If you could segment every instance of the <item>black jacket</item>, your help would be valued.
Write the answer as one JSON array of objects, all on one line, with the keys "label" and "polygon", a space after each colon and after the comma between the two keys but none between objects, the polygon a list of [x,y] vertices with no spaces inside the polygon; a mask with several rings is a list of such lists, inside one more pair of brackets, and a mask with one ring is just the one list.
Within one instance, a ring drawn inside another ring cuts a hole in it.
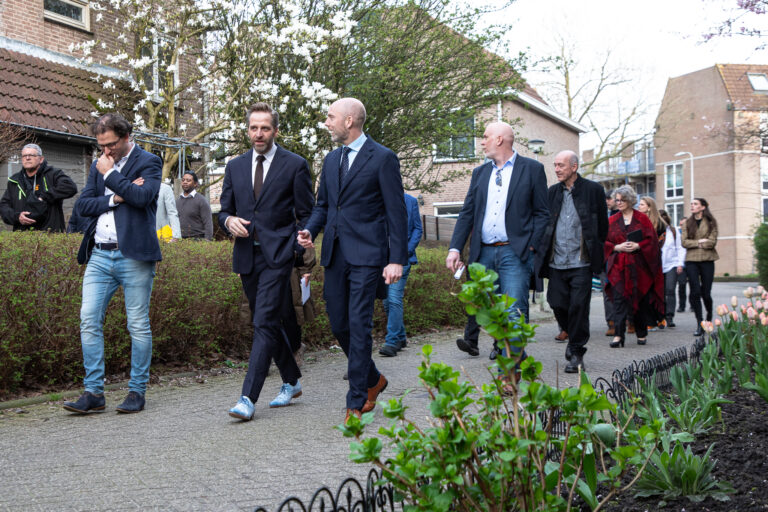
[{"label": "black jacket", "polygon": [[[585,244],[590,260],[590,267],[593,273],[599,273],[603,270],[604,252],[604,246],[608,229],[608,219],[604,188],[599,184],[578,175],[572,189],[573,201],[581,222],[582,234],[582,239]],[[543,237],[541,248],[536,254],[541,257],[539,276],[544,277],[549,277],[549,266],[552,256],[555,229],[561,209],[563,200],[563,186],[560,182],[548,188],[548,202],[551,216]]]},{"label": "black jacket", "polygon": [[[32,181],[23,169],[9,178],[7,188],[0,202],[0,215],[5,223],[13,226],[14,231],[32,229],[42,231],[50,230],[60,232],[65,232],[65,226],[63,208],[63,200],[74,196],[77,192],[77,187],[71,178],[61,170],[52,167],[44,160],[35,176],[36,190],[32,190]],[[36,222],[30,225],[23,225],[19,223],[19,214],[24,211],[29,211]]]}]

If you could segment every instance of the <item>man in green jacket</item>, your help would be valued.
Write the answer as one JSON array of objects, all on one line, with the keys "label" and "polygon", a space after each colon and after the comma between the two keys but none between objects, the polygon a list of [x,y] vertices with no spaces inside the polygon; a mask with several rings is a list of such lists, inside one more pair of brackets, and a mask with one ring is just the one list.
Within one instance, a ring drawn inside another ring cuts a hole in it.
[{"label": "man in green jacket", "polygon": [[21,154],[22,170],[9,178],[7,188],[0,202],[0,215],[5,223],[13,226],[13,230],[31,230],[65,232],[65,226],[63,208],[63,200],[74,196],[77,192],[77,187],[71,178],[61,170],[51,167],[43,157],[41,148],[36,144],[27,144],[22,149]]}]

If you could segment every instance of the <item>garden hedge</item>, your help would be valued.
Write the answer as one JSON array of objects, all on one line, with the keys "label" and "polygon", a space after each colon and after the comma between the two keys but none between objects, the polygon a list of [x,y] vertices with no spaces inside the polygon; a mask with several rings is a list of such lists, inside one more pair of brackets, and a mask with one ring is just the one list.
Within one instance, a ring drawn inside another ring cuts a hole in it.
[{"label": "garden hedge", "polygon": [[[79,384],[83,375],[79,327],[83,266],[77,265],[76,256],[82,237],[78,235],[50,234],[31,232],[1,232],[0,237],[0,292],[4,298],[0,302],[0,398],[22,390]],[[247,304],[238,277],[231,272],[232,242],[181,241],[162,245],[163,259],[158,265],[152,293],[150,315],[153,337],[153,365],[175,366],[188,364],[204,366],[226,358],[246,359],[250,348],[252,331]],[[463,326],[464,320],[461,305],[450,293],[460,287],[444,266],[445,248],[417,250],[421,263],[412,269],[405,295],[405,323],[410,335],[451,326]],[[109,306],[105,321],[106,375],[122,374],[130,369],[130,338],[126,328],[122,292],[118,291]],[[334,344],[322,297],[322,269],[318,264],[312,275],[313,296],[319,313],[314,321],[304,326],[304,342],[313,349]],[[383,336],[386,331],[386,320],[380,302],[376,303],[374,336]]]}]

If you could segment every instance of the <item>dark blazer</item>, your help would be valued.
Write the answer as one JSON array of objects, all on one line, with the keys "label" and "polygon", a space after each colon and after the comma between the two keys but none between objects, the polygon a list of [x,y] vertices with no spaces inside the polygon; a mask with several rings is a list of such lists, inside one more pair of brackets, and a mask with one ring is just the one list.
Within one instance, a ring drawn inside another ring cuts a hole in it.
[{"label": "dark blazer", "polygon": [[415,250],[421,240],[423,233],[423,229],[419,209],[418,200],[411,195],[405,194],[404,196],[408,220],[407,232],[408,236],[408,253],[409,263],[413,265],[418,263]]},{"label": "dark blazer", "polygon": [[[144,150],[136,143],[126,163],[120,172],[111,172],[106,181],[96,167],[96,160],[92,164],[87,182],[77,202],[77,212],[80,216],[89,218],[78,255],[78,261],[81,265],[89,259],[93,248],[96,225],[100,215],[110,210],[109,203],[110,196],[104,195],[105,185],[125,200],[113,208],[120,252],[126,257],[140,261],[158,261],[162,259],[155,225],[156,203],[161,180],[162,163],[159,157]],[[144,178],[144,184],[140,186],[131,183],[138,177]]]},{"label": "dark blazer", "polygon": [[[605,198],[605,189],[599,184],[578,175],[572,190],[574,204],[580,219],[582,231],[582,240],[586,247],[590,260],[590,267],[593,273],[599,273],[603,271],[604,256],[604,246],[608,230],[608,219]],[[549,277],[549,263],[552,257],[555,230],[563,202],[563,187],[561,183],[557,183],[548,189],[548,195],[551,217],[541,244],[541,249],[537,254],[541,259],[539,276],[544,277]]]},{"label": "dark blazer", "polygon": [[321,264],[328,267],[332,258],[334,245],[333,241],[338,238],[339,246],[348,264],[359,266],[385,266],[390,263],[405,265],[408,261],[407,217],[399,161],[395,153],[368,137],[352,164],[340,189],[339,182],[341,147],[326,155],[320,180],[317,203],[305,228],[310,231],[313,239],[324,228],[324,241],[322,245]]},{"label": "dark blazer", "polygon": [[283,148],[278,145],[258,199],[254,200],[252,171],[253,149],[231,160],[226,167],[220,200],[221,208],[218,218],[219,225],[226,230],[225,220],[233,215],[251,222],[248,226],[249,238],[235,237],[233,253],[233,272],[241,274],[250,274],[253,266],[253,234],[255,230],[267,264],[272,268],[278,268],[288,263],[293,263],[296,245],[297,220],[300,227],[304,225],[312,210],[314,199],[308,165],[305,159]]},{"label": "dark blazer", "polygon": [[[507,195],[507,202],[505,214],[505,226],[510,245],[522,261],[527,261],[532,248],[537,250],[549,220],[549,210],[547,202],[547,192],[546,177],[543,165],[535,160],[517,154],[515,161]],[[476,235],[471,237],[468,263],[473,263],[479,258],[482,240],[482,226],[485,214],[489,183],[493,166],[491,162],[487,162],[473,170],[471,181],[463,206],[456,223],[451,241],[450,247],[461,251],[473,230]]]}]

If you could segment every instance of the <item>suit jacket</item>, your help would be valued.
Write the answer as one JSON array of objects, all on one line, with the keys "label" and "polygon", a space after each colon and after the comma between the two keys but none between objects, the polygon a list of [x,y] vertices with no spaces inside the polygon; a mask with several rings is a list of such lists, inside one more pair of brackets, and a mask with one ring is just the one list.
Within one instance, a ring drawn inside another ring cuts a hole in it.
[{"label": "suit jacket", "polygon": [[423,229],[419,209],[418,200],[411,195],[405,194],[404,197],[406,206],[408,221],[407,233],[408,235],[408,258],[411,265],[417,264],[418,260],[416,254],[416,248],[420,242],[423,234]]},{"label": "suit jacket", "polygon": [[[582,246],[586,248],[590,263],[590,268],[593,273],[599,273],[603,271],[604,255],[604,246],[608,230],[608,219],[605,198],[605,189],[599,184],[578,175],[572,189],[573,201],[581,223],[582,235]],[[541,250],[536,253],[540,260],[536,262],[541,269],[539,273],[540,277],[549,277],[549,264],[551,260],[554,244],[554,236],[563,200],[563,187],[561,183],[557,183],[548,189],[548,199],[551,216],[541,243]]]},{"label": "suit jacket", "polygon": [[233,252],[233,271],[240,274],[250,274],[253,267],[253,234],[255,230],[266,261],[272,269],[293,263],[296,247],[297,222],[302,227],[311,213],[314,200],[308,164],[305,159],[277,145],[276,151],[263,184],[258,200],[254,198],[252,173],[253,149],[231,160],[226,167],[220,200],[221,208],[218,218],[219,225],[226,230],[225,220],[232,215],[251,221],[247,228],[251,237],[236,237]]},{"label": "suit jacket", "polygon": [[[547,202],[547,194],[546,177],[543,165],[535,160],[517,154],[515,161],[507,195],[507,201],[505,213],[505,226],[509,243],[520,259],[526,262],[532,249],[537,250],[549,220],[549,210]],[[471,237],[468,263],[473,263],[479,258],[482,241],[482,226],[485,214],[489,181],[491,177],[493,166],[491,162],[487,162],[473,170],[470,186],[453,232],[450,247],[461,251],[473,230],[475,235]]]},{"label": "suit jacket", "polygon": [[[158,261],[162,259],[155,226],[156,220],[156,203],[161,182],[162,162],[159,157],[142,149],[139,145],[135,145],[127,161],[120,172],[111,172],[106,180],[96,167],[96,160],[92,163],[87,183],[77,202],[77,215],[89,218],[78,255],[78,261],[81,265],[89,259],[95,242],[94,237],[97,222],[100,215],[110,210],[109,202],[110,196],[104,195],[105,185],[125,200],[113,208],[119,247],[125,257],[141,261]],[[138,177],[144,178],[144,184],[140,186],[131,183]]]},{"label": "suit jacket", "polygon": [[408,262],[407,218],[399,162],[396,154],[368,137],[355,158],[343,182],[339,188],[340,163],[342,151],[338,148],[327,155],[324,161],[318,192],[318,200],[305,229],[309,230],[313,239],[324,228],[324,241],[322,245],[321,264],[328,267],[333,256],[334,240],[338,239],[339,247],[348,263],[357,266],[386,266],[389,262],[404,265]]}]

